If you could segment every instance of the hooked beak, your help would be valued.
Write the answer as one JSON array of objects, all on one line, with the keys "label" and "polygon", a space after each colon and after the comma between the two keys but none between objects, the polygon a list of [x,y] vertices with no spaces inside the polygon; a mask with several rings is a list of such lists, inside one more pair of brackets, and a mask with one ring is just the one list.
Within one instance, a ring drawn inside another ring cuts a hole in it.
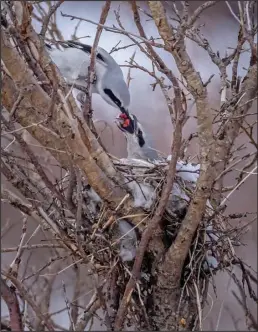
[{"label": "hooked beak", "polygon": [[123,123],[124,123],[123,119],[122,119],[118,116],[117,116],[114,121],[119,129],[124,132],[126,131],[124,127],[123,128]]}]

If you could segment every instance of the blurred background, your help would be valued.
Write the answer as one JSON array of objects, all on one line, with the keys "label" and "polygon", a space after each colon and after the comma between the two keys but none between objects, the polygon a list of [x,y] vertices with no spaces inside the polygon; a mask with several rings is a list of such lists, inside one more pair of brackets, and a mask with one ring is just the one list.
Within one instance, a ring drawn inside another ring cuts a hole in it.
[{"label": "blurred background", "polygon": [[[130,84],[131,102],[129,111],[137,116],[148,134],[152,136],[154,147],[166,155],[170,153],[172,131],[173,129],[166,103],[158,86],[154,92],[151,84],[155,82],[151,77],[139,70],[132,69],[131,74],[133,79]],[[236,330],[236,325],[239,330],[247,330],[245,314],[232,295],[232,290],[237,290],[233,281],[229,279],[227,274],[221,273],[215,276],[217,288],[217,297],[210,288],[208,302],[204,314],[203,330]],[[224,1],[217,4],[203,13],[200,22],[205,23],[205,36],[209,41],[213,49],[224,55],[228,47],[235,47],[238,33],[238,24],[229,11]],[[117,114],[117,110],[108,105],[97,95],[93,95],[94,120],[104,120],[108,125],[104,131],[105,123],[98,121],[96,126],[109,152],[119,158],[126,156],[126,143],[124,137],[114,123],[114,119]],[[57,17],[58,26],[65,39],[70,39],[78,22],[61,16],[61,12],[98,22],[104,1],[65,1],[59,9]],[[188,50],[195,67],[200,73],[203,81],[207,81],[211,74],[216,74],[208,88],[210,97],[211,107],[215,109],[219,107],[220,97],[220,78],[216,66],[212,64],[207,53],[191,42],[187,42]],[[243,185],[240,190],[235,191],[228,202],[228,207],[226,213],[257,212],[257,174],[253,174]],[[1,211],[1,223],[2,229],[5,233],[2,239],[2,248],[17,246],[20,239],[22,224],[20,214],[4,202]],[[236,254],[242,258],[257,272],[257,221],[249,225],[249,230],[243,237],[244,246],[236,248]],[[61,284],[62,279],[66,284],[68,298],[72,293],[72,283],[74,275],[73,269],[68,269],[59,275],[55,282],[55,289],[51,302],[51,311],[54,312],[65,307]],[[129,3],[116,1],[112,5],[106,22],[107,26],[117,25],[113,11],[120,7],[120,18],[126,30],[138,34]],[[135,61],[151,70],[151,64],[146,57],[135,45],[111,54],[120,65],[124,65],[136,50]],[[99,43],[101,47],[109,51],[120,41],[119,48],[132,43],[126,36],[103,31]],[[82,21],[77,32],[77,37],[90,36],[79,41],[92,45],[96,31],[96,25]],[[31,254],[29,264],[37,269],[49,261],[49,251],[45,249],[35,249]],[[143,26],[148,37],[157,37],[157,31],[155,25],[143,12],[141,16]],[[189,101],[190,116],[191,117],[184,129],[185,137],[197,130],[195,117],[195,109]],[[177,70],[172,56],[162,50],[156,49],[168,66],[177,74]],[[87,303],[92,294],[90,293],[92,285],[85,268],[84,280],[86,285],[84,298]],[[69,326],[69,317],[63,312],[56,315],[55,319],[60,325],[65,327]],[[3,253],[2,258],[2,266],[7,267],[15,256],[15,253]],[[245,75],[244,67],[248,67],[248,54],[243,53],[240,62],[240,75]],[[193,157],[198,152],[196,142],[193,140],[187,154]],[[37,226],[33,221],[29,219],[28,228],[28,234],[32,234]],[[96,319],[92,330],[103,330],[106,329]],[[190,10],[194,9],[203,2],[200,1],[190,1]],[[242,144],[248,142],[247,137],[243,135],[238,138],[237,144]],[[173,2],[167,2],[166,7],[168,15],[172,15],[171,7]],[[39,243],[42,239],[42,233],[38,234],[31,243]],[[236,174],[231,174],[227,179],[228,184],[233,184]],[[251,310],[256,317],[257,308],[250,302]],[[144,9],[148,9],[145,1],[137,2]],[[39,22],[34,21],[35,30],[39,32],[40,28]],[[7,314],[5,306],[2,302],[2,316]],[[125,78],[128,72],[128,68],[122,67]],[[255,112],[257,106],[255,102],[250,112]],[[247,144],[248,149],[253,153],[253,147]],[[234,272],[238,275],[237,268]],[[233,313],[236,322],[232,317]]]}]

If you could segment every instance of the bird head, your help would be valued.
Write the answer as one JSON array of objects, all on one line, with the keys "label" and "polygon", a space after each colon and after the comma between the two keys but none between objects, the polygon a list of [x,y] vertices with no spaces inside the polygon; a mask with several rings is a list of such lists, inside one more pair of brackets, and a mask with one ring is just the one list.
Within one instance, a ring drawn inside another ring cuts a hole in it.
[{"label": "bird head", "polygon": [[125,137],[127,142],[127,146],[128,158],[140,159],[145,160],[155,160],[159,159],[158,155],[156,150],[152,148],[151,139],[145,132],[142,126],[135,115],[128,115],[122,112],[116,119],[116,123],[118,127],[123,133]]},{"label": "bird head", "polygon": [[118,127],[124,134],[127,138],[131,136],[131,137],[135,137],[136,140],[139,146],[139,147],[143,147],[145,143],[145,135],[142,129],[142,127],[137,118],[135,115],[128,116],[128,115],[124,113],[120,113],[118,117],[116,117],[116,123]]}]

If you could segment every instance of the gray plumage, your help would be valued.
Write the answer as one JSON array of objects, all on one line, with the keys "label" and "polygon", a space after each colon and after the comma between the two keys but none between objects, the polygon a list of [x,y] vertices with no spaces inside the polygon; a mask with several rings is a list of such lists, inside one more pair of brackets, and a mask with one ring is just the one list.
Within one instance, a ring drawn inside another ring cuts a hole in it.
[{"label": "gray plumage", "polygon": [[[121,112],[128,114],[128,109],[130,102],[130,96],[128,88],[124,80],[122,70],[110,54],[99,46],[96,51],[96,60],[95,69],[96,79],[92,86],[92,92],[98,94],[109,104],[114,107],[119,108]],[[88,68],[90,64],[91,50],[92,46],[73,41],[68,41],[60,43],[64,48],[64,50],[55,49],[48,45],[47,46],[51,59],[56,65],[62,75],[70,85],[75,84],[83,89],[87,88],[87,82]]]},{"label": "gray plumage", "polygon": [[135,115],[132,115],[129,120],[132,123],[128,126],[124,128],[125,118],[120,116],[116,118],[116,122],[118,127],[123,133],[127,141],[127,151],[129,159],[140,159],[144,160],[153,161],[159,159],[158,152],[151,147],[151,138],[144,131],[142,126]]},{"label": "gray plumage", "polygon": [[120,241],[120,250],[119,255],[121,258],[123,262],[130,261],[131,261],[135,258],[136,252],[137,235],[136,232],[128,221],[124,220],[120,220],[118,223],[120,237],[124,236]]}]

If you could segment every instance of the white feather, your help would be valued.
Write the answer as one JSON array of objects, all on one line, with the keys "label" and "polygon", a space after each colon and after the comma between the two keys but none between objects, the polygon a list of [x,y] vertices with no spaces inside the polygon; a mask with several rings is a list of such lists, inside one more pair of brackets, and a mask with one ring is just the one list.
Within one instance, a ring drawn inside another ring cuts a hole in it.
[{"label": "white feather", "polygon": [[156,198],[156,193],[155,195],[154,189],[151,185],[139,183],[133,181],[127,184],[127,185],[129,189],[130,189],[133,195],[134,201],[134,207],[141,207],[145,209],[150,209]]},{"label": "white feather", "polygon": [[136,248],[137,236],[135,231],[130,223],[124,220],[120,220],[119,222],[118,220],[118,225],[121,239],[120,242],[120,247],[119,256],[121,257],[122,261],[132,261],[135,257],[136,252]]}]

